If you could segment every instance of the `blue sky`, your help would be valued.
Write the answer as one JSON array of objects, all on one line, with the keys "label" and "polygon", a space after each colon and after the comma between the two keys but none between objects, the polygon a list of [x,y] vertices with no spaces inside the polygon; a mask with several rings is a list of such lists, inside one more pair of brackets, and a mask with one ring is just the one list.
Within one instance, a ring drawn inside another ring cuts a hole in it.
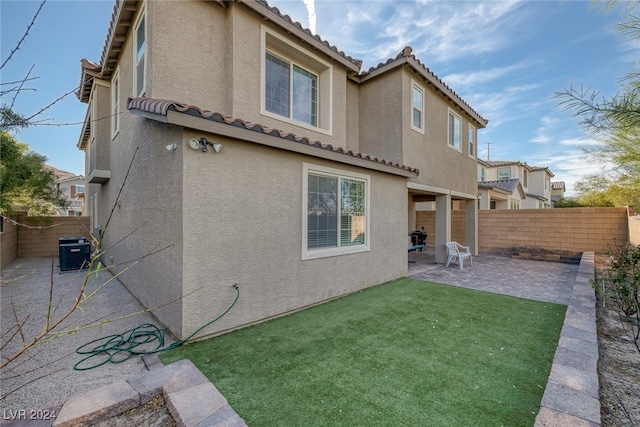
[{"label": "blue sky", "polygon": [[[363,60],[363,71],[394,56],[409,44],[418,58],[485,118],[489,119],[489,126],[478,133],[479,157],[485,159],[490,146],[490,160],[520,160],[536,166],[548,166],[555,175],[554,180],[565,181],[570,192],[575,181],[589,174],[602,171],[604,166],[587,162],[580,149],[598,143],[581,131],[571,112],[563,112],[552,96],[571,86],[590,86],[606,96],[614,95],[620,89],[620,79],[630,72],[637,72],[640,44],[625,39],[612,27],[626,17],[621,9],[607,13],[590,1],[496,1],[478,2],[429,0],[405,1],[353,1],[315,0],[313,9],[306,7],[314,0],[272,0],[268,3],[310,28],[309,10],[314,10],[316,33],[348,55]],[[30,114],[79,85],[81,57],[99,62],[113,7],[113,1],[70,1],[48,0],[20,51],[2,71],[2,83],[23,78],[34,64],[32,75],[39,78],[26,86],[37,90],[22,92],[14,105],[21,113]],[[16,138],[48,158],[52,166],[78,174],[84,174],[84,155],[76,147],[81,126],[77,125],[35,126],[19,133]],[[3,62],[29,24],[41,1],[1,1],[1,58]],[[49,124],[79,123],[83,120],[87,107],[71,94],[39,117]],[[3,102],[11,103],[11,97],[4,97]]]}]

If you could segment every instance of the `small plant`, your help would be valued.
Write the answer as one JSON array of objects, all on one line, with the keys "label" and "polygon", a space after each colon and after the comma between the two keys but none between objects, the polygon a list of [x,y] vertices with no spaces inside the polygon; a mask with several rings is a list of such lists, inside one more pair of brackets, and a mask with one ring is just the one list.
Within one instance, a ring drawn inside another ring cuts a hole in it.
[{"label": "small plant", "polygon": [[604,293],[603,298],[613,301],[620,318],[623,328],[631,334],[636,348],[640,353],[640,247],[626,245],[617,247],[608,251],[609,258],[606,262],[609,266],[602,272],[603,290],[596,286],[596,290],[602,294]]}]

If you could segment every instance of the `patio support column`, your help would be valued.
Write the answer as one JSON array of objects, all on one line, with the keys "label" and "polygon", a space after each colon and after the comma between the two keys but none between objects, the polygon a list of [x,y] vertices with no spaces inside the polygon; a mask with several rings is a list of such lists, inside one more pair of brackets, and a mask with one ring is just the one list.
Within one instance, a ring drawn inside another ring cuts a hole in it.
[{"label": "patio support column", "polygon": [[478,255],[478,207],[477,209],[478,201],[476,200],[465,200],[465,231],[466,245],[470,247],[470,250],[473,255]]},{"label": "patio support column", "polygon": [[414,231],[416,230],[416,204],[413,200],[413,195],[409,193],[408,198],[408,234],[410,234]]},{"label": "patio support column", "polygon": [[435,226],[436,230],[435,235],[435,259],[436,263],[446,263],[447,255],[445,243],[451,241],[451,194],[436,195],[436,222]]}]

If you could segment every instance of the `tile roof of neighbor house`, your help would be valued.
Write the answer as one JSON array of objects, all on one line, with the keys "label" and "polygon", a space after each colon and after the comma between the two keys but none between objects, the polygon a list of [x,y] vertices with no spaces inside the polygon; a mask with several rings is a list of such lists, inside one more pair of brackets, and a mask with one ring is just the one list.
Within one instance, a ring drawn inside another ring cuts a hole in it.
[{"label": "tile roof of neighbor house", "polygon": [[507,161],[499,160],[486,160],[478,159],[478,162],[488,167],[495,167],[513,165],[520,165],[522,166],[527,164],[520,161],[505,160]]},{"label": "tile roof of neighbor house", "polygon": [[386,160],[378,157],[356,152],[351,150],[303,137],[276,129],[270,128],[257,123],[253,123],[237,118],[225,116],[219,113],[204,110],[199,107],[170,100],[156,99],[141,97],[137,98],[128,98],[127,103],[127,109],[162,116],[167,116],[169,111],[173,111],[184,114],[205,119],[222,124],[270,136],[282,140],[336,153],[356,159],[360,159],[404,171],[406,176],[416,176],[420,173],[418,169],[399,163]]},{"label": "tile roof of neighbor house", "polygon": [[554,181],[556,182],[551,182],[551,188],[554,190],[563,190],[567,187],[565,187],[565,182],[563,181]]},{"label": "tile roof of neighbor house", "polygon": [[478,188],[484,188],[506,192],[512,194],[517,188],[519,183],[519,179],[511,179],[507,180],[500,180],[490,181],[478,182]]}]

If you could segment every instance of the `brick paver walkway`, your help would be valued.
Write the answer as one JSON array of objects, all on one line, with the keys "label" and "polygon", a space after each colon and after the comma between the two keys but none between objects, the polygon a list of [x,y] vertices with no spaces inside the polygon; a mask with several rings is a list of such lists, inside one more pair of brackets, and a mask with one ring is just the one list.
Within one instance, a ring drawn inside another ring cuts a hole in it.
[{"label": "brick paver walkway", "polygon": [[409,276],[417,279],[513,296],[529,299],[568,305],[578,269],[577,265],[516,259],[504,256],[485,254],[473,257],[473,267],[465,260],[464,269],[460,270],[458,264],[452,264],[446,268],[441,264],[435,264],[435,255],[433,252],[411,253],[409,257]]}]

